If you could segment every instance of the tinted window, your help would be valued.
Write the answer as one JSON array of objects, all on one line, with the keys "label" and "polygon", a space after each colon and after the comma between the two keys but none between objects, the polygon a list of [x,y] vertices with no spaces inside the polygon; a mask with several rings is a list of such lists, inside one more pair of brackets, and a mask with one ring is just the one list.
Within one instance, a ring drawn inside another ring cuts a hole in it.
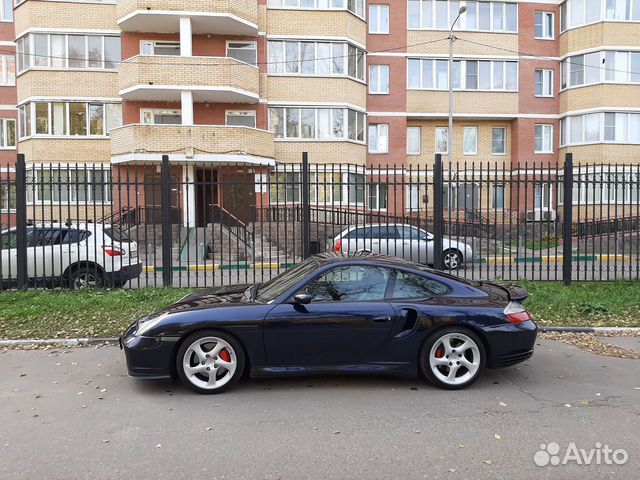
[{"label": "tinted window", "polygon": [[36,229],[35,233],[30,246],[42,246],[59,245],[62,239],[61,230],[59,229],[51,228],[49,229]]},{"label": "tinted window", "polygon": [[389,279],[389,270],[385,268],[353,265],[334,268],[307,284],[302,291],[311,295],[314,302],[350,302],[383,300]]},{"label": "tinted window", "polygon": [[106,228],[105,230],[104,228],[104,233],[110,237],[113,240],[117,242],[130,242],[132,241],[122,230],[113,228]]},{"label": "tinted window", "polygon": [[345,238],[353,240],[358,239],[393,239],[398,238],[396,227],[392,226],[373,226],[371,227],[360,227],[353,230],[348,233]]},{"label": "tinted window", "polygon": [[396,277],[392,293],[390,297],[391,299],[420,298],[431,297],[445,294],[449,292],[449,287],[442,283],[424,276],[398,271]]},{"label": "tinted window", "polygon": [[398,227],[400,234],[401,238],[405,240],[413,240],[426,239],[426,233],[421,232],[415,227]]},{"label": "tinted window", "polygon": [[17,235],[16,231],[11,231],[2,234],[0,238],[0,248],[7,249],[16,248],[17,242]]},{"label": "tinted window", "polygon": [[78,243],[82,241],[87,239],[92,234],[86,230],[72,229],[67,230],[62,230],[62,244],[69,244]]},{"label": "tinted window", "polygon": [[273,278],[259,287],[256,294],[256,300],[260,302],[268,303],[276,299],[297,283],[301,281],[308,275],[318,268],[318,263],[313,260],[307,260],[299,265]]}]

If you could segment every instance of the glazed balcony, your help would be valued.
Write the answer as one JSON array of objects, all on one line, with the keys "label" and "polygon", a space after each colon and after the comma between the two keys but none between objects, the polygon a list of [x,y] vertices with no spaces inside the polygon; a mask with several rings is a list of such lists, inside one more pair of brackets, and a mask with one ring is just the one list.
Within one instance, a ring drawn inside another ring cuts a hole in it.
[{"label": "glazed balcony", "polygon": [[192,91],[194,102],[225,103],[257,103],[259,98],[259,71],[257,67],[226,57],[145,56],[138,55],[123,61],[119,71],[119,83],[120,95],[123,99],[133,101],[165,101],[176,102],[180,101],[182,91]]},{"label": "glazed balcony", "polygon": [[258,35],[258,0],[197,0],[188,2],[179,0],[119,0],[118,5],[118,24],[122,31],[137,32],[176,33],[180,31],[180,18],[191,18],[193,34],[201,34],[212,33],[218,35]]}]

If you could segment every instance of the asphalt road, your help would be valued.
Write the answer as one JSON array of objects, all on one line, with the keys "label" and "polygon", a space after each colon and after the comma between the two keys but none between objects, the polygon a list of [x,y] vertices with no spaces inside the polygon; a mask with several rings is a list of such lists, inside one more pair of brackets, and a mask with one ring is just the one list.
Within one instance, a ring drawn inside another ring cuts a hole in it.
[{"label": "asphalt road", "polygon": [[[558,342],[543,341],[532,359],[516,368],[485,372],[484,377],[469,390],[454,392],[439,391],[420,380],[377,377],[323,377],[242,381],[234,391],[216,396],[198,396],[176,384],[133,381],[126,377],[123,356],[117,348],[83,348],[42,351],[5,351],[0,353],[0,479],[263,479],[385,478],[416,479],[558,479],[640,479],[640,361],[598,356]],[[559,443],[561,458],[572,441],[579,448],[590,450],[598,443],[628,452],[625,465],[535,465],[534,456],[542,444]]]}]

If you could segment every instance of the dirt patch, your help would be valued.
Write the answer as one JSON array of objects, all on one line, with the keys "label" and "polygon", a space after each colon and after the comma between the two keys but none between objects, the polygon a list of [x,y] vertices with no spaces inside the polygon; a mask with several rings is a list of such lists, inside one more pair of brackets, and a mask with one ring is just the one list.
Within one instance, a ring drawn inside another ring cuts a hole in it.
[{"label": "dirt patch", "polygon": [[[592,333],[571,333],[549,332],[539,333],[538,338],[544,340],[553,340],[576,346],[581,349],[599,355],[630,359],[640,360],[640,353],[633,350],[602,342]],[[638,336],[634,333],[622,333],[613,335],[596,334],[601,337],[608,336]]]}]

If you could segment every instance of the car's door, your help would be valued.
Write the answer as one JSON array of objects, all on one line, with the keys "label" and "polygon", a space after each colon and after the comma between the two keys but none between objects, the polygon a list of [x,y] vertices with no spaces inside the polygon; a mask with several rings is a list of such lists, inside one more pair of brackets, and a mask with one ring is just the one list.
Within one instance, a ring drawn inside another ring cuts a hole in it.
[{"label": "car's door", "polygon": [[4,232],[0,235],[0,280],[9,284],[13,282],[17,277],[17,253],[16,249],[17,243],[17,233],[15,229]]},{"label": "car's door", "polygon": [[402,255],[397,255],[407,260],[420,263],[427,263],[426,237],[424,232],[413,226],[399,226],[398,229],[399,234],[402,244]]},{"label": "car's door", "polygon": [[355,265],[340,265],[322,273],[309,282],[295,293],[306,293],[312,296],[311,303],[304,305],[288,301],[274,307],[266,317],[264,327],[265,348],[269,364],[276,366],[351,364],[365,362],[373,357],[377,349],[381,349],[388,338],[395,311],[384,298],[392,270],[375,266]]},{"label": "car's door", "polygon": [[69,256],[65,248],[69,246],[62,245],[63,234],[61,228],[51,228],[47,227],[34,229],[33,237],[27,248],[27,269],[29,278],[49,279],[60,276],[66,268],[68,261],[65,257],[65,253]]}]

